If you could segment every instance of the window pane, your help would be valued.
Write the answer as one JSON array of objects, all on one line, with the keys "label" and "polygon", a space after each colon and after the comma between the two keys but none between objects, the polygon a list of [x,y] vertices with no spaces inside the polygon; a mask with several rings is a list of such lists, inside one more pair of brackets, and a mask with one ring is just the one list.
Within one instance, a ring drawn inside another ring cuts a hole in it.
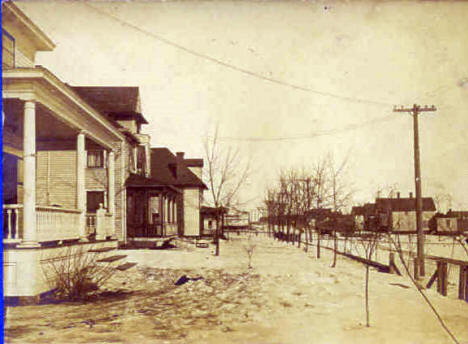
[{"label": "window pane", "polygon": [[88,191],[87,194],[87,211],[90,212],[96,212],[97,209],[99,209],[99,205],[100,203],[104,205],[104,192],[102,191]]}]

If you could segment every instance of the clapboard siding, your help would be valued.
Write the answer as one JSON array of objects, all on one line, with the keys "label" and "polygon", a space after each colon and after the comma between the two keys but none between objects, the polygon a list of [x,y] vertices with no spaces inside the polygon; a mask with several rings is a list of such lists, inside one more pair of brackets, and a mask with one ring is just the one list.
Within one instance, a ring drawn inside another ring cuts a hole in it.
[{"label": "clapboard siding", "polygon": [[105,168],[86,168],[86,179],[85,186],[86,190],[108,190],[108,186],[107,169]]},{"label": "clapboard siding", "polygon": [[66,208],[76,208],[76,151],[66,150],[56,150],[52,151],[37,151],[36,190],[36,203],[39,205],[52,205],[56,204]]},{"label": "clapboard siding", "polygon": [[197,188],[185,188],[183,192],[184,229],[184,236],[196,236],[200,235],[200,190]]},{"label": "clapboard siding", "polygon": [[29,56],[28,58],[27,53],[25,53],[20,49],[16,49],[15,52],[15,66],[21,68],[21,67],[25,68],[29,68],[34,67],[34,64],[33,57]]},{"label": "clapboard siding", "polygon": [[115,218],[115,228],[116,236],[119,241],[125,241],[126,215],[126,188],[125,183],[128,176],[128,165],[127,161],[128,157],[128,144],[123,143],[119,149],[115,153]]}]

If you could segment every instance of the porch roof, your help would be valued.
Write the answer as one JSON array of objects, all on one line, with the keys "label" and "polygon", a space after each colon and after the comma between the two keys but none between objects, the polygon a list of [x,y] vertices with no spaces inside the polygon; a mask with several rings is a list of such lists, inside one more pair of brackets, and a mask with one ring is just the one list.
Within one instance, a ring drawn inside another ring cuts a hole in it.
[{"label": "porch roof", "polygon": [[34,100],[40,102],[69,126],[76,130],[82,130],[86,131],[86,135],[105,147],[113,148],[111,141],[125,139],[124,134],[120,132],[106,116],[96,110],[84,100],[71,88],[60,80],[60,79],[47,69],[41,66],[36,66],[32,68],[20,68],[4,70],[2,74],[3,88],[3,99],[14,98],[25,100]]},{"label": "porch roof", "polygon": [[164,183],[155,179],[135,174],[130,174],[126,181],[126,186],[129,187],[144,188],[157,189],[161,190],[164,189],[168,189],[172,191],[177,193],[181,193],[182,191],[172,185]]}]

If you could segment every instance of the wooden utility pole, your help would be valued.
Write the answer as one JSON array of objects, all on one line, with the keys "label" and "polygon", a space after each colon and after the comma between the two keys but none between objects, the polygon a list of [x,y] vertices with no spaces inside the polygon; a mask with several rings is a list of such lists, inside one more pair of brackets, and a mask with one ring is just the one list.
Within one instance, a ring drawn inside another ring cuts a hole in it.
[{"label": "wooden utility pole", "polygon": [[417,236],[417,251],[418,269],[415,269],[415,277],[425,276],[424,249],[424,236],[423,229],[422,206],[421,176],[420,167],[420,154],[419,141],[418,118],[419,113],[424,112],[434,112],[438,109],[433,105],[429,108],[426,104],[423,108],[415,103],[412,108],[397,107],[395,106],[393,110],[395,112],[405,112],[410,113],[413,117],[414,143],[414,158],[415,180],[416,202],[416,214]]}]

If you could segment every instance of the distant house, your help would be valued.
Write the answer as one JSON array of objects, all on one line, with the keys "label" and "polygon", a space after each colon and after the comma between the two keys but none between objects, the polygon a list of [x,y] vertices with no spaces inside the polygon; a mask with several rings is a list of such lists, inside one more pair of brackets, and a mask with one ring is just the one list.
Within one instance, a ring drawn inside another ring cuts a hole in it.
[{"label": "distant house", "polygon": [[460,232],[468,232],[468,211],[454,211],[450,209],[447,213],[448,216],[452,217],[457,219],[457,230]]},{"label": "distant house", "polygon": [[231,229],[248,228],[248,227],[250,223],[249,212],[233,208],[229,208],[228,212],[225,216],[225,223],[224,228]]},{"label": "distant house", "polygon": [[432,232],[442,233],[456,233],[458,230],[457,222],[457,218],[453,215],[447,214],[436,213],[433,217],[429,222],[429,227]]},{"label": "distant house", "polygon": [[202,179],[203,159],[184,159],[184,152],[179,152],[175,155],[166,148],[151,148],[151,179],[158,182],[163,185],[174,187],[180,191],[180,193],[176,200],[177,213],[178,217],[178,234],[181,236],[201,236],[200,219],[201,204],[203,199],[203,193],[207,188]]},{"label": "distant house", "polygon": [[[396,198],[377,198],[375,204],[376,215],[378,216],[379,228],[381,230],[404,232],[413,232],[417,230],[416,221],[416,198],[413,197],[411,192],[408,198],[401,198],[398,192]],[[435,215],[436,211],[435,205],[433,199],[429,197],[422,197],[422,204],[423,230],[429,230],[429,220]]]},{"label": "distant house", "polygon": [[218,220],[221,227],[224,221],[224,217],[227,212],[227,208],[220,207],[216,208],[214,207],[202,206],[200,212],[200,228],[201,236],[210,236],[214,235],[216,228],[216,221]]},{"label": "distant house", "polygon": [[355,230],[360,231],[364,230],[365,216],[365,210],[364,206],[353,206],[352,209],[351,214],[353,217]]}]

